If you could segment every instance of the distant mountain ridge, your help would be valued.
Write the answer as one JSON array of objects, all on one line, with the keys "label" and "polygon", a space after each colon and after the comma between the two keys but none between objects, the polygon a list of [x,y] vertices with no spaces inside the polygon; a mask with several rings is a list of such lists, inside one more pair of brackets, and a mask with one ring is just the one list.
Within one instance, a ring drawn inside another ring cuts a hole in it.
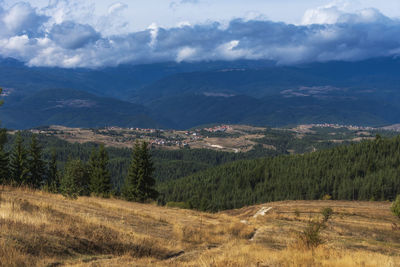
[{"label": "distant mountain ridge", "polygon": [[[280,126],[303,123],[334,123],[379,126],[398,123],[400,119],[400,59],[392,58],[380,58],[357,62],[337,62],[317,63],[293,66],[278,66],[272,61],[250,61],[182,63],[173,62],[133,66],[127,65],[93,70],[87,69],[31,68],[13,59],[0,59],[0,86],[7,89],[6,104],[0,110],[0,118],[5,126],[15,128],[24,128],[50,124],[65,124],[69,126],[94,127],[106,124],[120,126],[155,126],[165,128],[190,128],[201,124],[218,123],[242,123],[256,125]],[[77,96],[86,93],[85,97]]]},{"label": "distant mountain ridge", "polygon": [[154,128],[162,126],[151,118],[149,110],[143,106],[111,98],[99,97],[86,92],[69,89],[48,89],[36,92],[24,98],[20,101],[6,105],[1,109],[0,116],[0,121],[6,126],[12,128],[28,128],[45,125],[57,124],[76,127],[101,127],[113,125],[118,125],[126,127],[150,127]]}]

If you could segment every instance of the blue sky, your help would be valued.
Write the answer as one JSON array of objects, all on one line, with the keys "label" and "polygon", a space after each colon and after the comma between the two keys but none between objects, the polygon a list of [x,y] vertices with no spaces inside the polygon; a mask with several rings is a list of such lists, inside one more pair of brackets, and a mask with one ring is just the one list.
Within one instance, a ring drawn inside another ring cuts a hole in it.
[{"label": "blue sky", "polygon": [[19,2],[7,0],[0,0],[0,56],[17,58],[32,66],[87,67],[114,66],[123,63],[138,64],[165,61],[184,61],[252,59],[270,59],[282,64],[293,64],[305,62],[337,60],[360,60],[373,57],[388,56],[398,56],[400,52],[400,0],[339,0],[335,1],[317,0],[142,0],[119,1],[101,0],[70,1],[64,0],[32,0]]}]

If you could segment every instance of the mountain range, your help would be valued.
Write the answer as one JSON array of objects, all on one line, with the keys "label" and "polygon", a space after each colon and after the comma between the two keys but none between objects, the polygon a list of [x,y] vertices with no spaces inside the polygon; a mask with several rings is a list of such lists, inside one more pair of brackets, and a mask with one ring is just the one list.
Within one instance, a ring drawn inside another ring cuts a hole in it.
[{"label": "mountain range", "polygon": [[171,62],[145,65],[127,65],[98,69],[70,69],[29,67],[14,59],[4,58],[0,60],[0,86],[4,89],[3,96],[5,103],[0,109],[0,119],[4,127],[19,129],[55,124],[80,127],[103,127],[109,125],[129,127],[175,128],[180,129],[214,123],[235,123],[269,126],[282,126],[303,123],[334,123],[379,126],[398,123],[400,115],[400,58],[380,58],[356,62],[331,62],[306,64],[291,66],[280,66],[271,61],[252,61],[244,60],[228,62],[227,61],[182,63]]}]

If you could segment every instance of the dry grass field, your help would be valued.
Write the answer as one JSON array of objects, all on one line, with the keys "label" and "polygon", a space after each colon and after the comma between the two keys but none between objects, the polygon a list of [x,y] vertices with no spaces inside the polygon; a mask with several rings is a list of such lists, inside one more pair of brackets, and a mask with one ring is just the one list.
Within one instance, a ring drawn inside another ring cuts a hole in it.
[{"label": "dry grass field", "polygon": [[[82,197],[76,200],[72,200],[43,192],[5,187],[0,189],[0,266],[400,266],[400,221],[389,212],[390,202],[305,201],[291,201],[270,203],[212,214],[146,204],[131,203],[115,199],[103,199]],[[321,244],[314,248],[307,247],[301,235],[311,221],[322,221],[321,210],[325,207],[333,208],[333,214],[321,231]],[[265,215],[253,216],[262,208],[270,209]]]}]

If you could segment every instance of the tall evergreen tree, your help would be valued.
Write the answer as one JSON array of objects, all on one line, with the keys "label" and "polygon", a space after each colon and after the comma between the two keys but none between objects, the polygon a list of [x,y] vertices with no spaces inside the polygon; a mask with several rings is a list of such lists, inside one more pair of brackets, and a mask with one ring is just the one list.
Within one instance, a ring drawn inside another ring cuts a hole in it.
[{"label": "tall evergreen tree", "polygon": [[104,145],[100,145],[98,152],[93,148],[91,156],[89,160],[90,176],[90,189],[91,193],[97,196],[101,196],[106,197],[110,195],[111,189],[111,178],[110,173],[108,169],[109,158],[107,152],[104,147]]},{"label": "tall evergreen tree", "polygon": [[131,160],[131,162],[128,169],[128,173],[124,181],[124,183],[122,191],[123,197],[127,200],[132,201],[136,201],[137,191],[137,187],[139,171],[140,161],[140,146],[138,142],[136,142],[133,148]]},{"label": "tall evergreen tree", "polygon": [[143,142],[141,145],[136,141],[132,155],[131,163],[129,168],[127,177],[125,178],[125,182],[123,190],[123,195],[127,200],[134,201],[143,202],[149,199],[154,199],[158,196],[158,192],[154,188],[155,184],[155,180],[152,176],[154,169],[147,143]]},{"label": "tall evergreen tree", "polygon": [[10,156],[10,164],[9,166],[10,170],[11,184],[18,185],[27,184],[29,175],[29,168],[27,158],[27,153],[23,145],[23,140],[20,132],[17,132],[14,144],[13,149]]},{"label": "tall evergreen tree", "polygon": [[51,153],[51,157],[49,163],[48,161],[47,178],[47,182],[48,190],[53,193],[58,193],[59,191],[60,184],[59,173],[57,165],[57,155],[55,150],[53,149]]},{"label": "tall evergreen tree", "polygon": [[[9,174],[8,157],[7,153],[4,150],[4,145],[7,141],[6,129],[0,129],[0,184],[4,184],[9,178]],[[0,100],[0,107],[3,103],[3,100]],[[2,89],[0,86],[0,96],[2,92]]]},{"label": "tall evergreen tree", "polygon": [[148,148],[148,143],[143,142],[141,146],[140,154],[141,164],[142,164],[140,169],[141,173],[139,176],[137,188],[139,193],[138,197],[140,201],[144,201],[148,199],[156,199],[159,193],[154,189],[155,185],[155,180],[152,175],[155,169],[151,157],[150,152]]},{"label": "tall evergreen tree", "polygon": [[80,195],[87,195],[88,191],[87,185],[88,175],[87,169],[85,165],[79,160],[73,160],[69,159],[65,167],[64,174],[60,182],[60,191],[64,196],[72,198],[76,198]]},{"label": "tall evergreen tree", "polygon": [[32,186],[34,188],[38,188],[40,187],[44,177],[45,171],[45,163],[42,159],[42,149],[38,143],[37,135],[33,134],[32,137],[29,152],[29,178],[28,185]]},{"label": "tall evergreen tree", "polygon": [[[0,129],[0,184],[4,184],[9,178],[9,168],[8,163],[9,165],[8,155],[5,151],[4,148],[4,144],[5,144],[7,140],[6,129]],[[1,92],[1,87],[0,89],[0,94]]]}]

